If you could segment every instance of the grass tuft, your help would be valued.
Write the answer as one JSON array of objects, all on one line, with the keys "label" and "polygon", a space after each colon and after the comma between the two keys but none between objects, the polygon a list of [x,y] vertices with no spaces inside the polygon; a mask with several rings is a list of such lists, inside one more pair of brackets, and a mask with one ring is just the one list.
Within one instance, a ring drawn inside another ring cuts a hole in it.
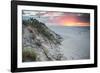
[{"label": "grass tuft", "polygon": [[30,48],[24,48],[22,51],[22,60],[23,62],[27,62],[30,61],[28,62],[32,61],[36,61],[37,54],[35,53],[34,49]]}]

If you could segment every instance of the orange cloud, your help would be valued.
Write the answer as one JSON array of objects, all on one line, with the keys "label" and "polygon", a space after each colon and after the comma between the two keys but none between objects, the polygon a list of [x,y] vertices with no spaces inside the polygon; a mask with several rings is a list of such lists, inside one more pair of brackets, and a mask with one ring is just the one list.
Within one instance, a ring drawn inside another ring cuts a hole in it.
[{"label": "orange cloud", "polygon": [[55,22],[59,23],[57,25],[59,24],[61,26],[89,26],[91,24],[89,22],[85,22],[79,19],[75,16],[64,16],[60,17],[57,17],[55,21]]}]

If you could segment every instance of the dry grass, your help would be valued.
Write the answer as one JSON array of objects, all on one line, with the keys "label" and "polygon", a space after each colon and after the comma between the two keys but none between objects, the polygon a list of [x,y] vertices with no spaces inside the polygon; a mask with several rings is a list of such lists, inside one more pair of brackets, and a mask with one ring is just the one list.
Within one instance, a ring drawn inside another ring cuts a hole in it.
[{"label": "dry grass", "polygon": [[37,56],[34,50],[35,49],[29,48],[24,48],[22,51],[22,60],[23,62],[27,62],[30,61],[28,62],[32,61],[36,61],[36,58]]}]

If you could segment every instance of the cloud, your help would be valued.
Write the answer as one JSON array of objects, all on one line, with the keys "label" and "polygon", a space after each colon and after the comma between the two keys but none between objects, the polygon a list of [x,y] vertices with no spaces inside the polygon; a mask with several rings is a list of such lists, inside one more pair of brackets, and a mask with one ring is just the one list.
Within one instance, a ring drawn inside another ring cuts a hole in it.
[{"label": "cloud", "polygon": [[53,16],[51,17],[58,16],[62,16],[63,14],[64,13],[56,12],[47,12],[42,16],[46,17],[50,17]]},{"label": "cloud", "polygon": [[49,11],[37,11],[27,10],[23,10],[22,14],[23,12],[23,16],[31,16],[39,18],[39,20],[43,21],[45,23],[49,23],[51,25],[52,24],[56,24],[67,25],[65,26],[69,25],[73,26],[71,25],[75,26],[77,25],[77,26],[81,25],[81,26],[85,25],[83,26],[89,25],[90,19],[90,15],[87,13],[76,13],[72,12],[74,13],[70,12],[63,12]]}]

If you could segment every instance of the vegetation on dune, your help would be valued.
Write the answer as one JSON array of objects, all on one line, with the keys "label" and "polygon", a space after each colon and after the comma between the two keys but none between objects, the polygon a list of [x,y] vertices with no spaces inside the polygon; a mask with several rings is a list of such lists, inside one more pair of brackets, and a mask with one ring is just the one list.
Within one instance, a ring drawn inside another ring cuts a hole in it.
[{"label": "vegetation on dune", "polygon": [[[49,52],[51,49],[54,50],[58,49],[59,51],[58,47],[59,49],[59,45],[61,45],[62,38],[61,36],[57,34],[46,26],[45,24],[37,20],[37,19],[30,18],[27,20],[23,20],[22,22],[24,26],[23,25],[23,29],[25,29],[28,31],[29,35],[27,36],[25,36],[23,37],[26,42],[23,43],[26,43],[22,45],[24,45],[22,52],[22,58],[23,56],[22,61],[25,62],[34,61],[38,61],[42,60],[41,56],[39,58],[39,55],[40,51],[39,53],[40,49],[42,53],[43,51],[43,54],[41,55],[46,56],[44,58],[49,61],[54,60],[60,60],[62,55],[55,54],[55,53],[59,53],[55,51],[54,56],[54,58],[52,54],[51,56],[52,53]],[[28,46],[26,45],[27,43],[31,45]],[[27,33],[23,33],[23,35],[27,34]],[[27,47],[31,47],[32,48],[27,48]],[[23,32],[26,31],[24,30],[23,30]],[[47,45],[45,44],[46,42],[47,44]],[[38,53],[38,57],[37,55]],[[55,56],[56,55],[58,56]]]},{"label": "vegetation on dune", "polygon": [[[37,19],[30,18],[29,20],[23,20],[23,24],[27,26],[32,26],[33,28],[36,28],[38,33],[41,34],[43,37],[47,38],[52,43],[56,45],[58,44],[60,45],[62,40],[62,37],[51,30],[43,23],[38,21]],[[52,31],[51,33],[50,31]],[[54,34],[52,34],[53,32]],[[54,35],[55,34],[55,35]]]},{"label": "vegetation on dune", "polygon": [[30,48],[23,48],[22,53],[23,61],[22,59],[23,63],[25,61],[29,61],[27,60],[32,61],[36,61],[37,54],[35,53],[34,49]]}]

